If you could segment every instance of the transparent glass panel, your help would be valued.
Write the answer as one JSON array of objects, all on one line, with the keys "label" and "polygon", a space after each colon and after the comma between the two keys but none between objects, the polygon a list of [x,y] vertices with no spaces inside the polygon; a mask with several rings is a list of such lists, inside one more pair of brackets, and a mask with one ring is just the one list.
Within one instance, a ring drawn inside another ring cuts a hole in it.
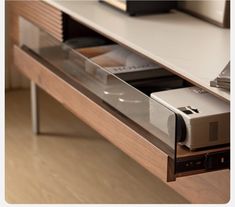
[{"label": "transparent glass panel", "polygon": [[22,18],[20,20],[21,46],[25,46],[49,63],[68,77],[100,99],[111,108],[116,111],[132,123],[130,126],[138,126],[142,131],[146,132],[145,137],[158,147],[167,153],[173,159],[175,155],[176,117],[174,113],[165,106],[159,103],[135,88],[88,58],[64,43],[58,41],[47,33]]}]

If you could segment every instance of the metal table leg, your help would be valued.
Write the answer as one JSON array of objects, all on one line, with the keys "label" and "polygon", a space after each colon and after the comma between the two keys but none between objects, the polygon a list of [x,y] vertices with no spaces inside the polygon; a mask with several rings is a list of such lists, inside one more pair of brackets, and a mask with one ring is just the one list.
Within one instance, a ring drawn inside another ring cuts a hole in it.
[{"label": "metal table leg", "polygon": [[31,82],[30,88],[31,90],[31,112],[32,126],[32,130],[34,134],[38,134],[40,133],[39,128],[40,127],[39,122],[39,99],[38,88],[36,84],[32,81]]}]

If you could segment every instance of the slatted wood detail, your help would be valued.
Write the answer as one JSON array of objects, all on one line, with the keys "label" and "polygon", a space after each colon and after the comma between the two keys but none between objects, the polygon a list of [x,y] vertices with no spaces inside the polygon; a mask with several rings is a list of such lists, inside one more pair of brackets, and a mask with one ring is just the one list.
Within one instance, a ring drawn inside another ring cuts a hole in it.
[{"label": "slatted wood detail", "polygon": [[40,1],[11,1],[10,3],[9,1],[10,9],[9,8],[10,15],[9,13],[10,37],[13,39],[15,43],[19,43],[19,16],[22,16],[38,26],[49,33],[54,37],[60,41],[64,40],[63,39],[62,20],[62,12],[44,2]]},{"label": "slatted wood detail", "polygon": [[28,87],[29,85],[28,80],[21,75],[18,71],[14,69],[13,60],[13,45],[19,45],[19,16],[22,16],[47,32],[60,41],[63,41],[63,27],[62,12],[59,10],[42,1],[6,1],[6,29],[7,47],[6,51],[7,55],[6,66],[6,75],[7,73],[6,82],[6,88],[15,88]]}]

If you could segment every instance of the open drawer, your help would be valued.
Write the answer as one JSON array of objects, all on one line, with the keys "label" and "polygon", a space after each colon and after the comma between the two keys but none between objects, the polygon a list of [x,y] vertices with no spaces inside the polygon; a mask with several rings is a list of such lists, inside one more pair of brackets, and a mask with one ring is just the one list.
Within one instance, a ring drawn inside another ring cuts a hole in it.
[{"label": "open drawer", "polygon": [[[166,181],[174,181],[178,176],[182,176],[215,170],[229,168],[229,147],[225,146],[197,151],[191,151],[177,144],[185,134],[185,124],[181,115],[172,110],[164,104],[154,100],[135,87],[135,84],[131,84],[121,79],[103,68],[82,54],[72,48],[67,44],[60,42],[39,28],[24,19],[20,19],[21,23],[24,27],[21,32],[21,46],[14,46],[14,60],[17,67],[22,73],[61,103],[78,117],[143,166],[157,176]],[[109,77],[109,81],[104,82],[99,78],[101,74]],[[153,112],[156,120],[154,123],[151,118]]]}]

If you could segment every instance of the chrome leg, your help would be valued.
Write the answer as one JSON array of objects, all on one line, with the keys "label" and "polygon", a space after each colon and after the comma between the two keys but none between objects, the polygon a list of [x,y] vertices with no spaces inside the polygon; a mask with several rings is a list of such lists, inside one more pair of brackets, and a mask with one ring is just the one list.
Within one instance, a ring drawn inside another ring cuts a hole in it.
[{"label": "chrome leg", "polygon": [[32,130],[34,134],[39,134],[39,99],[38,88],[36,84],[32,81],[31,82],[30,88],[31,90],[31,112],[32,126]]}]

